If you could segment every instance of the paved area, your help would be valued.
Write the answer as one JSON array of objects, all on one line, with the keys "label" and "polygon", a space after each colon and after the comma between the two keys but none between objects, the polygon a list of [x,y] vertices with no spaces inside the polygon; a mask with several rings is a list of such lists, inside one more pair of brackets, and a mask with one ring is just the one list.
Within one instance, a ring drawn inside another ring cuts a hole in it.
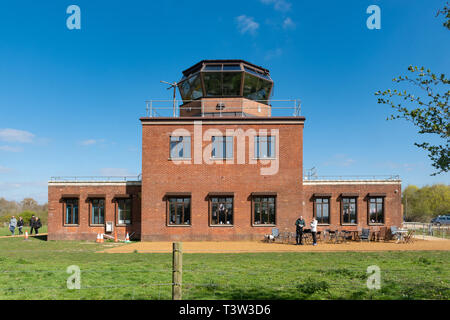
[{"label": "paved area", "polygon": [[[223,253],[278,252],[331,252],[362,251],[366,252],[375,251],[410,251],[433,250],[450,250],[450,240],[438,241],[430,241],[417,239],[413,243],[377,242],[352,242],[336,244],[320,243],[316,246],[308,245],[299,246],[291,244],[273,243],[266,243],[258,241],[215,242],[211,241],[195,242],[183,242],[183,253]],[[172,242],[134,242],[136,243],[126,244],[102,251],[100,252],[115,253],[130,253],[136,250],[141,253],[168,253],[172,252]]]}]

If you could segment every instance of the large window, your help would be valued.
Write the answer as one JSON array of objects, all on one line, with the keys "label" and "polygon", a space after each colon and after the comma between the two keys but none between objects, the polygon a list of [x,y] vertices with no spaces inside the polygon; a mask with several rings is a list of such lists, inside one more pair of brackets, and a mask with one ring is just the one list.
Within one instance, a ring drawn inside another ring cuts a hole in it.
[{"label": "large window", "polygon": [[168,225],[191,225],[191,197],[169,197],[168,200]]},{"label": "large window", "polygon": [[330,200],[331,199],[327,198],[316,197],[315,199],[314,197],[314,214],[319,224],[330,224],[330,209],[329,204]]},{"label": "large window", "polygon": [[253,224],[256,225],[276,225],[276,197],[272,196],[255,196],[252,198],[253,204]]},{"label": "large window", "polygon": [[356,224],[357,222],[357,198],[353,197],[342,197],[342,212],[341,210],[342,218],[342,224]]},{"label": "large window", "polygon": [[117,199],[117,224],[121,225],[130,224],[131,224],[131,202],[132,202],[130,198],[125,198],[123,199]]},{"label": "large window", "polygon": [[213,136],[212,139],[212,152],[211,157],[215,159],[232,159],[233,157],[233,137],[231,136]]},{"label": "large window", "polygon": [[384,198],[382,197],[373,197],[369,198],[369,223],[384,223]]},{"label": "large window", "polygon": [[64,221],[66,225],[78,225],[79,223],[78,207],[79,201],[78,199],[66,199],[64,200],[65,208],[65,221]]},{"label": "large window", "polygon": [[196,73],[198,74],[192,76],[184,81],[179,85],[181,95],[182,95],[183,100],[194,100],[201,97],[203,95],[201,83],[201,78],[199,73]]},{"label": "large window", "polygon": [[275,143],[276,137],[274,136],[255,136],[255,157],[259,159],[270,158],[275,158]]},{"label": "large window", "polygon": [[189,136],[171,136],[170,139],[170,158],[173,159],[189,159],[191,156],[191,137]]},{"label": "large window", "polygon": [[103,199],[91,199],[91,224],[104,224],[105,222],[105,200]]},{"label": "large window", "polygon": [[233,225],[233,197],[210,197],[210,210],[211,214],[210,217],[210,225]]}]

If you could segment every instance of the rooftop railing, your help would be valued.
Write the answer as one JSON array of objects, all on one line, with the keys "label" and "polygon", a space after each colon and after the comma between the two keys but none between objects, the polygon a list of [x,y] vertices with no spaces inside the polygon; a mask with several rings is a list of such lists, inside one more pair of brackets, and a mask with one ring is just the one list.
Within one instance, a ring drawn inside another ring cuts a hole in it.
[{"label": "rooftop railing", "polygon": [[143,176],[139,175],[137,176],[61,176],[51,177],[49,181],[50,182],[106,182],[130,182],[141,181]]},{"label": "rooftop railing", "polygon": [[[214,116],[225,116],[233,112],[237,116],[245,117],[257,115],[246,112],[250,110],[258,112],[265,111],[264,109],[269,109],[270,116],[301,116],[301,104],[299,99],[273,100],[253,100],[242,98],[237,99],[229,98],[206,98],[199,100],[146,100],[146,117],[180,117],[180,107],[191,102],[197,102],[200,106],[189,106],[189,110],[198,110],[199,117],[211,116],[211,105],[221,106],[214,111]],[[252,102],[261,103],[258,105],[252,105]]]},{"label": "rooftop railing", "polygon": [[327,181],[327,180],[331,181],[335,180],[342,181],[352,181],[365,180],[378,181],[376,180],[383,181],[387,181],[385,180],[393,181],[400,180],[400,176],[398,175],[330,175],[326,176],[308,175],[304,175],[304,181]]}]

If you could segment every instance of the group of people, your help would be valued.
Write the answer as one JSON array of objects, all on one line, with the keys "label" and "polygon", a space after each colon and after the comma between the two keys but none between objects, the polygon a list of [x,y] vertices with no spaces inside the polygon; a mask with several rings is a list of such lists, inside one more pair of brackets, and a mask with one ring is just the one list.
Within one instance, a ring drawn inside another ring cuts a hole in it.
[{"label": "group of people", "polygon": [[[19,235],[23,234],[24,221],[22,217],[19,217],[19,220],[16,219],[15,216],[12,216],[9,223],[9,229],[13,236],[15,233],[16,228],[18,229],[19,233]],[[38,230],[43,226],[39,217],[33,215],[30,220],[30,234],[32,234],[34,229],[36,235],[37,233],[38,235]]]},{"label": "group of people", "polygon": [[[296,221],[295,223],[296,227],[296,245],[303,245],[303,237],[304,227],[306,226],[306,222],[301,215]],[[316,238],[317,232],[317,226],[318,222],[316,218],[314,216],[310,224],[310,230],[312,235],[313,241],[313,246],[317,245],[317,236]]]}]

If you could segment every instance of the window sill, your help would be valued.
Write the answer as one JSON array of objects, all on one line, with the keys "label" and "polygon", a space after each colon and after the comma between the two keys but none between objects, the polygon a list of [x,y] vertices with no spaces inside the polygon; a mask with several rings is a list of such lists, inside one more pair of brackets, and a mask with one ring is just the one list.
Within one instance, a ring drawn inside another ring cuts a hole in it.
[{"label": "window sill", "polygon": [[317,226],[329,226],[332,224],[326,223],[318,223]]},{"label": "window sill", "polygon": [[345,226],[356,226],[359,224],[355,223],[343,223],[340,225]]},{"label": "window sill", "polygon": [[190,227],[193,225],[189,224],[168,224],[165,226],[170,227]]},{"label": "window sill", "polygon": [[191,158],[168,158],[168,161],[190,161],[193,159]]},{"label": "window sill", "polygon": [[79,224],[65,224],[62,226],[67,227],[79,227]]},{"label": "window sill", "polygon": [[234,227],[234,225],[230,224],[210,224],[209,227]]},{"label": "window sill", "polygon": [[105,224],[91,224],[88,226],[93,227],[105,227]]},{"label": "window sill", "polygon": [[254,158],[251,160],[277,160],[277,157],[268,157],[266,158]]},{"label": "window sill", "polygon": [[385,224],[383,223],[370,223],[367,225],[372,226],[382,226]]},{"label": "window sill", "polygon": [[252,224],[252,227],[276,227],[276,224]]},{"label": "window sill", "polygon": [[127,224],[116,224],[116,227],[125,227],[130,226],[133,224],[131,223]]},{"label": "window sill", "polygon": [[233,158],[210,158],[210,161],[225,161],[234,160],[234,156]]}]

